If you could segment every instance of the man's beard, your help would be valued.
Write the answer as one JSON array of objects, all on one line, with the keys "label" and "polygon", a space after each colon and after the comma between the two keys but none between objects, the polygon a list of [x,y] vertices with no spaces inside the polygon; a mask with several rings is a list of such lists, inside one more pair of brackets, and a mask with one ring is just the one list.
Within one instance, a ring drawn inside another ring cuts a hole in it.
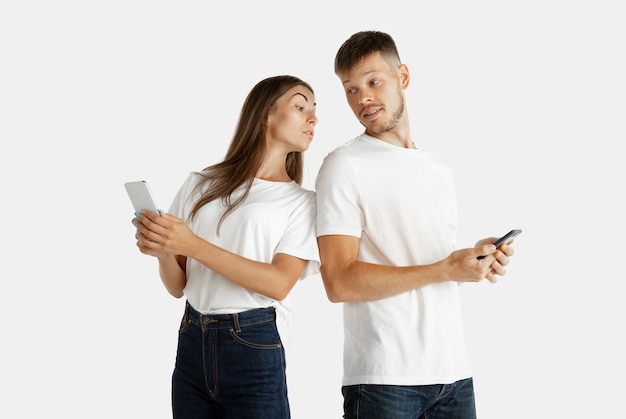
[{"label": "man's beard", "polygon": [[401,119],[405,109],[405,104],[404,99],[400,91],[398,91],[399,105],[391,115],[390,118],[380,121],[375,121],[373,125],[369,128],[364,124],[362,124],[370,134],[376,135],[393,130],[399,123]]}]

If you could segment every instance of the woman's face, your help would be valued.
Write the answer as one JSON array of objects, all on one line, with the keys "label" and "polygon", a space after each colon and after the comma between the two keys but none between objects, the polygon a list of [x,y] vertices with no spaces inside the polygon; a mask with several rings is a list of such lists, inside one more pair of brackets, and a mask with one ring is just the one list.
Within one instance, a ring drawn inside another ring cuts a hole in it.
[{"label": "woman's face", "polygon": [[269,114],[267,126],[267,142],[268,148],[281,148],[285,153],[294,152],[302,152],[307,150],[314,137],[314,128],[317,123],[315,98],[312,92],[303,86],[295,86],[289,90],[278,99]]}]

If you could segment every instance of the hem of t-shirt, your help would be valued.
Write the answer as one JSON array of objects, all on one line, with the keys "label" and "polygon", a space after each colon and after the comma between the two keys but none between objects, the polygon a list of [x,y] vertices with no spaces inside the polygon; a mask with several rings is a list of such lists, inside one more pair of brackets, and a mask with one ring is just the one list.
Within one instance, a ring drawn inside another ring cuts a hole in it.
[{"label": "hem of t-shirt", "polygon": [[361,230],[352,229],[330,228],[326,228],[326,229],[317,227],[316,236],[319,237],[327,235],[340,235],[351,236],[355,237],[360,238],[362,234]]},{"label": "hem of t-shirt", "polygon": [[276,253],[280,253],[289,255],[307,261],[307,265],[298,280],[302,280],[320,273],[321,261],[320,263],[319,253],[307,255],[302,254],[302,252],[295,249],[280,248],[276,250]]},{"label": "hem of t-shirt", "polygon": [[289,255],[303,260],[320,262],[319,253],[308,253],[304,252],[300,249],[294,248],[280,247],[275,250],[275,254],[281,253]]},{"label": "hem of t-shirt", "polygon": [[466,374],[462,374],[450,376],[439,376],[417,377],[392,377],[370,376],[344,377],[342,380],[342,385],[346,386],[362,384],[411,386],[422,385],[451,384],[461,380],[467,379],[472,377],[471,372]]},{"label": "hem of t-shirt", "polygon": [[254,179],[255,182],[269,184],[274,184],[281,185],[279,184],[290,185],[294,185],[301,186],[294,181],[295,180],[285,181],[275,181],[263,179],[256,177]]}]

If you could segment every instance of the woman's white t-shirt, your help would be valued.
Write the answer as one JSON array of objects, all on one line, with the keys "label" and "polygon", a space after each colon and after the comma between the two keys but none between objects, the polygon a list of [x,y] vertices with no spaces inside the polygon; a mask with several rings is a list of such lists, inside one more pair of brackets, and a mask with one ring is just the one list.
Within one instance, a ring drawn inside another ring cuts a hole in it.
[{"label": "woman's white t-shirt", "polygon": [[[195,188],[202,176],[192,172],[181,186],[169,210],[171,214],[185,220],[194,233],[215,245],[249,259],[270,264],[277,253],[283,253],[309,261],[300,279],[319,273],[319,256],[315,232],[315,193],[302,187],[295,182],[272,182],[255,178],[248,196],[243,203],[225,218],[218,234],[217,225],[226,208],[221,199],[207,203],[197,213],[192,221],[189,217],[193,206],[202,193]],[[283,344],[287,345],[289,330],[292,324],[293,317],[289,296],[282,301],[278,301],[240,286],[213,271],[195,260],[188,258],[186,269],[187,282],[184,291],[187,300],[196,310],[204,314],[230,314],[258,308],[275,307],[277,316],[277,325]],[[245,189],[241,186],[231,197],[234,202]]]},{"label": "woman's white t-shirt", "polygon": [[[317,235],[347,235],[360,238],[358,260],[376,264],[398,267],[429,264],[446,258],[454,249],[457,219],[456,199],[451,170],[431,154],[422,150],[397,147],[363,134],[330,153],[324,160],[316,182],[317,206]],[[392,297],[369,301],[344,303],[344,385],[362,384],[417,385],[451,383],[471,376],[470,364],[464,339],[458,283],[451,281],[420,287]]]}]

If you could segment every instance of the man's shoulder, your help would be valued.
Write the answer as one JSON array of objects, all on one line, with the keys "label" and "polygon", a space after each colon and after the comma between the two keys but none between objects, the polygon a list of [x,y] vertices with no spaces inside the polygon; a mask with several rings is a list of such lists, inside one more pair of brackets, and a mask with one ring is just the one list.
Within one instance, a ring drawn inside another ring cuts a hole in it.
[{"label": "man's shoulder", "polygon": [[337,155],[348,155],[360,149],[363,144],[363,134],[361,134],[349,140],[338,146],[327,154],[327,157]]}]

